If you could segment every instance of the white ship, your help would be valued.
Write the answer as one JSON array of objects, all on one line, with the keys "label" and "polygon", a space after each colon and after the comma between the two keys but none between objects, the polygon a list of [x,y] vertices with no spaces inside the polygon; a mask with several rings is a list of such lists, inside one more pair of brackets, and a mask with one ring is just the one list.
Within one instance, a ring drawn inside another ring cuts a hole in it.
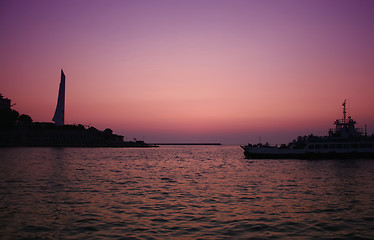
[{"label": "white ship", "polygon": [[374,134],[370,136],[367,135],[365,126],[365,134],[361,130],[355,127],[356,122],[350,116],[346,119],[346,101],[343,102],[343,119],[338,119],[334,122],[335,128],[330,130],[328,136],[316,136],[312,135],[300,137],[288,144],[283,144],[279,146],[259,143],[254,145],[250,144],[241,147],[244,149],[244,154],[246,158],[255,159],[345,159],[366,158],[370,158],[374,159]]}]

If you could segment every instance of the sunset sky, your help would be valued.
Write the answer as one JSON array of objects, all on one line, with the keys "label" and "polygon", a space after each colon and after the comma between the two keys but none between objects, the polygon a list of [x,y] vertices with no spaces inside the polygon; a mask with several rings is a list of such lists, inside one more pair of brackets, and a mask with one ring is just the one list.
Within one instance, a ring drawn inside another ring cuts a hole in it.
[{"label": "sunset sky", "polygon": [[15,103],[14,109],[31,116],[34,121],[50,122],[55,111],[61,68],[66,74],[66,98],[65,123],[90,125],[102,130],[108,127],[128,140],[134,137],[150,142],[221,142],[225,144],[257,143],[259,139],[275,144],[286,143],[298,136],[313,133],[319,135],[327,134],[335,119],[342,118],[342,102],[347,99],[348,112],[363,129],[366,123],[369,134],[374,132],[374,1],[344,0],[245,1],[235,0],[183,0],[83,1],[22,0],[16,1],[1,0],[0,5],[0,92]]}]

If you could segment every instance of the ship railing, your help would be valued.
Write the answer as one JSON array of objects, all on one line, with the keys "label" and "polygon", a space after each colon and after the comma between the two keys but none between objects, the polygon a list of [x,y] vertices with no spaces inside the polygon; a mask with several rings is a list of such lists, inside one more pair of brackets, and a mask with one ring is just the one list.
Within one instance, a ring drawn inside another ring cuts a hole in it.
[{"label": "ship railing", "polygon": [[[342,132],[341,130],[343,129],[330,129],[329,132],[330,136],[332,132],[332,134],[338,134]],[[361,135],[362,133],[363,135],[364,129],[362,128],[354,128],[355,131],[354,132]]]}]

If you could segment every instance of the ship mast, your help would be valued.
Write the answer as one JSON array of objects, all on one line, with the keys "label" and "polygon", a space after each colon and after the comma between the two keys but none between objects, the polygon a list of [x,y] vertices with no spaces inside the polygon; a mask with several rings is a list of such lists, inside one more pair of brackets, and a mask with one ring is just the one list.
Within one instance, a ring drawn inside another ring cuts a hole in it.
[{"label": "ship mast", "polygon": [[344,114],[343,122],[345,125],[346,121],[346,99],[345,99],[342,105],[343,107],[343,116]]}]

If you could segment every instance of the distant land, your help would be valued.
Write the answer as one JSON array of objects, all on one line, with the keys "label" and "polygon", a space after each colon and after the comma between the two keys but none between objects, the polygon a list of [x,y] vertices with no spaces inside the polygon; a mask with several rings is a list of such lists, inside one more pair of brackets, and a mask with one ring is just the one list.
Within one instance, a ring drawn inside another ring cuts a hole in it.
[{"label": "distant land", "polygon": [[55,113],[52,120],[55,123],[47,122],[33,122],[32,118],[28,115],[23,114],[21,115],[16,111],[12,109],[11,100],[0,95],[0,147],[86,147],[159,147],[155,145],[148,144],[143,141],[124,141],[124,137],[120,135],[114,134],[110,128],[101,131],[93,127],[86,128],[82,124],[74,125],[65,124],[65,74],[61,68],[61,80],[59,88],[58,98]]},{"label": "distant land", "polygon": [[223,145],[220,143],[152,143],[152,145]]}]

